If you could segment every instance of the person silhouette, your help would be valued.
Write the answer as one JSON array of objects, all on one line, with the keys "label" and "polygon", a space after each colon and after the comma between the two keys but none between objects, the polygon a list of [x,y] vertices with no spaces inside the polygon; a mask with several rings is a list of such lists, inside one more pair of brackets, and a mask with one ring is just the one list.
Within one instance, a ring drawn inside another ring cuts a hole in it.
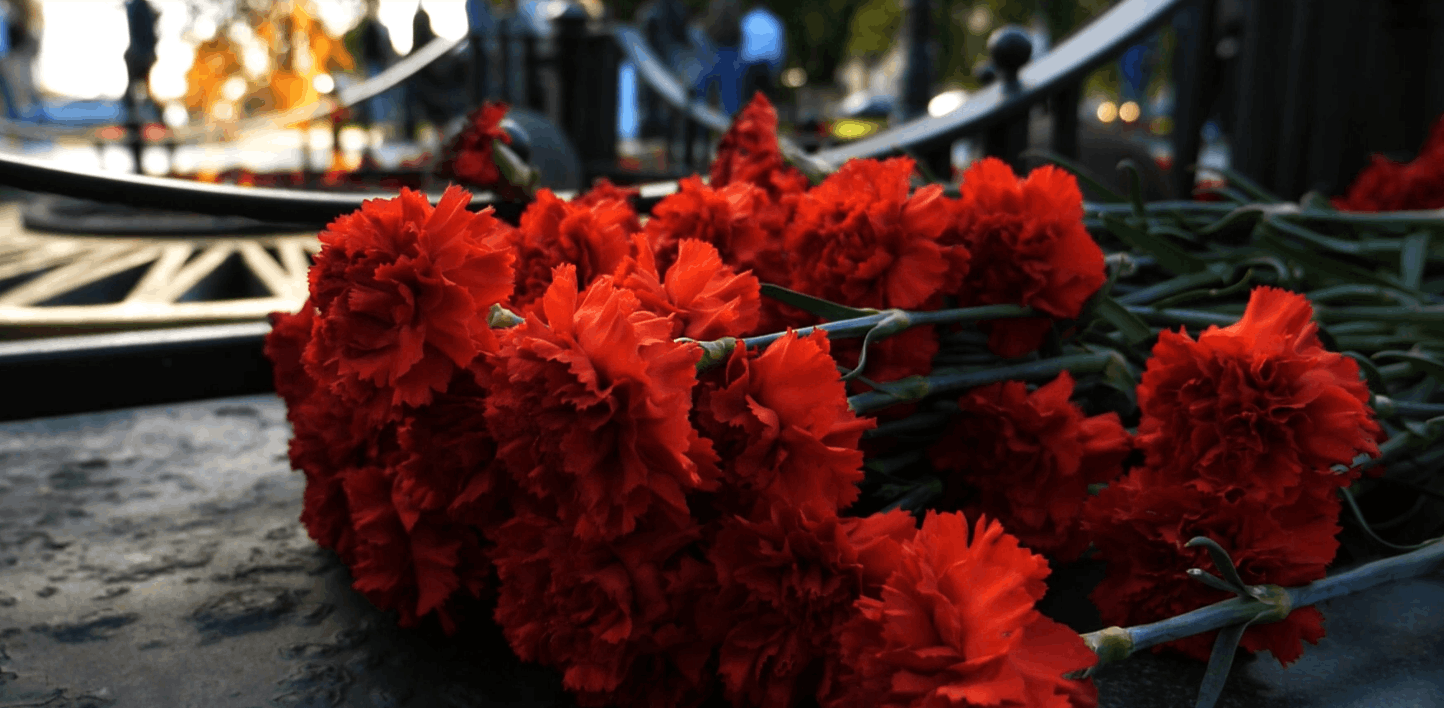
[{"label": "person silhouette", "polygon": [[742,38],[740,0],[712,0],[703,23],[706,33],[715,47],[710,64],[698,79],[696,88],[705,97],[715,91],[724,111],[730,114],[740,109],[741,91],[740,79],[742,67],[739,58],[739,46]]}]

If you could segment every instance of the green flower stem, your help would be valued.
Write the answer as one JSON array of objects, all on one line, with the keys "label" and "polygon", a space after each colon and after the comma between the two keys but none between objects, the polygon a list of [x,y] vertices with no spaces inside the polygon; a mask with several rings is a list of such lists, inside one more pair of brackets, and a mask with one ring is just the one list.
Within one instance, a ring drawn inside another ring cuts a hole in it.
[{"label": "green flower stem", "polygon": [[1435,305],[1415,308],[1380,306],[1327,307],[1321,306],[1315,308],[1316,317],[1321,321],[1328,322],[1360,320],[1379,322],[1414,324],[1428,324],[1433,325],[1444,324],[1444,306]]},{"label": "green flower stem", "polygon": [[1282,215],[1291,219],[1311,221],[1325,221],[1363,226],[1402,227],[1417,225],[1426,226],[1444,226],[1444,209],[1436,210],[1385,212],[1375,213],[1355,212],[1299,211]]},{"label": "green flower stem", "polygon": [[1077,374],[1102,372],[1112,358],[1109,352],[1069,355],[1026,363],[975,370],[955,371],[940,370],[927,377],[913,376],[886,385],[886,390],[869,391],[849,397],[849,406],[860,415],[892,405],[919,401],[931,395],[947,393],[1010,380],[1034,380],[1054,378],[1064,370]]},{"label": "green flower stem", "polygon": [[[1176,211],[1184,214],[1206,216],[1229,214],[1236,208],[1231,204],[1174,200],[1149,202],[1144,204],[1144,212],[1171,212]],[[1085,203],[1085,215],[1105,214],[1127,216],[1134,214],[1134,205],[1124,202],[1122,203]]]},{"label": "green flower stem", "polygon": [[937,432],[947,423],[950,417],[947,412],[921,412],[902,419],[883,423],[863,433],[863,439],[907,435],[913,435]]},{"label": "green flower stem", "polygon": [[1411,417],[1431,418],[1444,415],[1444,403],[1428,403],[1403,400],[1396,400],[1382,396],[1375,396],[1373,404],[1377,414],[1382,417],[1389,417],[1395,415]]},{"label": "green flower stem", "polygon": [[1239,316],[1230,314],[1201,310],[1169,309],[1156,309],[1148,307],[1132,306],[1127,306],[1126,309],[1150,324],[1161,324],[1165,326],[1183,325],[1191,327],[1205,327],[1211,325],[1228,326],[1239,320]]},{"label": "green flower stem", "polygon": [[1417,307],[1422,304],[1418,299],[1407,293],[1397,289],[1374,285],[1355,283],[1349,283],[1319,289],[1306,293],[1306,297],[1317,306],[1332,300],[1341,299],[1356,301],[1362,298],[1368,298],[1392,300],[1402,305],[1413,307]]},{"label": "green flower stem", "polygon": [[[916,312],[892,309],[861,317],[824,323],[794,330],[800,338],[819,330],[827,332],[830,339],[868,337],[870,341],[875,341],[916,326],[960,323],[1002,319],[1033,317],[1040,314],[1030,308],[1012,305],[992,305],[978,307]],[[740,340],[747,348],[762,348],[784,336],[784,331],[739,340],[729,337],[704,342],[683,338],[677,340],[695,342],[704,349],[704,355],[696,367],[700,373],[726,360]],[[493,326],[510,326],[496,324],[500,317],[503,322],[506,315],[516,316],[495,305],[492,311]]]},{"label": "green flower stem", "polygon": [[1339,335],[1335,334],[1335,341],[1341,351],[1373,351],[1403,348],[1410,346],[1418,341],[1417,336],[1396,335]]},{"label": "green flower stem", "polygon": [[1369,563],[1297,588],[1285,589],[1274,586],[1259,586],[1265,596],[1277,599],[1272,601],[1234,597],[1166,620],[1128,628],[1113,627],[1083,635],[1084,642],[1099,655],[1099,665],[1116,662],[1143,649],[1249,621],[1268,622],[1283,619],[1282,610],[1301,608],[1394,581],[1423,576],[1444,568],[1444,542],[1436,540],[1428,545],[1411,552]]},{"label": "green flower stem", "polygon": [[1175,277],[1148,287],[1117,297],[1118,303],[1126,305],[1146,305],[1163,298],[1196,289],[1221,284],[1222,280],[1218,273],[1208,270],[1204,270]]},{"label": "green flower stem", "polygon": [[[799,337],[808,336],[816,330],[828,331],[829,338],[863,337],[874,328],[887,322],[890,329],[897,327],[897,332],[914,326],[973,322],[998,319],[1007,319],[1037,316],[1038,313],[1029,308],[1011,305],[993,305],[978,307],[916,312],[891,309],[863,317],[845,320],[838,320],[795,330]],[[784,336],[785,331],[747,338],[743,341],[748,348],[763,347]]]},{"label": "green flower stem", "polygon": [[1411,552],[1375,561],[1323,579],[1290,591],[1296,607],[1303,607],[1375,587],[1385,583],[1422,576],[1444,568],[1444,543],[1437,539],[1428,545]]}]

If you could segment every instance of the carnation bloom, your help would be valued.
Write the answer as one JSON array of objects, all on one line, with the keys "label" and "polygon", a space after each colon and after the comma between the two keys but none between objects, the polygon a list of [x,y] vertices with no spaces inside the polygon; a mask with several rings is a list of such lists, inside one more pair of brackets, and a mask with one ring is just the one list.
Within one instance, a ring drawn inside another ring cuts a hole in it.
[{"label": "carnation bloom", "polygon": [[271,312],[268,317],[272,327],[265,337],[264,353],[271,362],[275,389],[290,409],[300,404],[315,388],[315,380],[305,371],[302,356],[311,338],[315,308],[308,299],[298,313]]},{"label": "carnation bloom", "polygon": [[[1137,395],[1142,416],[1137,440],[1148,455],[1149,465],[1163,479],[1194,486],[1205,493],[1293,501],[1305,487],[1323,485],[1324,496],[1330,496],[1332,486],[1348,484],[1350,476],[1326,474],[1333,465],[1349,465],[1361,453],[1378,454],[1376,438],[1380,431],[1368,405],[1369,391],[1360,379],[1357,362],[1322,348],[1306,297],[1275,288],[1256,287],[1242,319],[1226,328],[1209,327],[1196,341],[1183,333],[1161,332]],[[1315,480],[1319,472],[1334,481]]]},{"label": "carnation bloom", "polygon": [[699,535],[695,524],[644,523],[631,533],[606,542],[582,541],[568,526],[546,516],[522,512],[489,535],[495,546],[492,555],[500,582],[495,618],[519,658],[560,668],[566,688],[577,693],[582,705],[611,704],[618,696],[629,696],[644,705],[669,706],[700,700],[706,677],[702,669],[714,647],[699,641],[690,629],[691,604],[711,582],[706,566],[687,557],[684,551]]},{"label": "carnation bloom", "polygon": [[596,206],[608,201],[620,201],[633,210],[633,219],[624,227],[632,232],[641,231],[642,227],[639,219],[635,213],[634,201],[640,196],[640,189],[633,187],[625,187],[616,185],[606,178],[597,178],[590,190],[573,198],[570,203],[576,206]]},{"label": "carnation bloom", "polygon": [[581,286],[586,286],[602,275],[611,275],[632,252],[631,234],[635,232],[636,214],[626,202],[615,199],[602,199],[592,203],[563,201],[547,189],[538,191],[535,200],[523,213],[515,238],[517,261],[515,292],[511,302],[513,308],[522,311],[529,309],[547,290],[554,268],[563,264],[573,264]]},{"label": "carnation bloom", "polygon": [[[945,473],[946,497],[938,509],[965,509],[972,517],[982,513],[999,521],[1028,548],[1066,562],[1073,560],[1087,547],[1088,539],[1076,530],[1090,484],[1108,482],[1122,473],[1122,462],[1133,446],[1116,412],[1087,418],[1079,408],[1069,402],[1075,384],[1066,370],[1056,379],[1028,394],[1024,382],[1010,381],[974,389],[958,400],[962,413],[930,450],[934,465]],[[977,498],[964,505],[969,490],[976,490]]]},{"label": "carnation bloom", "polygon": [[477,383],[478,363],[459,372],[445,392],[437,395],[429,405],[408,411],[398,428],[398,442],[401,461],[396,467],[396,493],[404,496],[410,505],[421,511],[445,512],[448,518],[485,529],[493,527],[507,518],[515,486],[496,462],[496,446],[491,437],[484,417],[488,392]]},{"label": "carnation bloom", "polygon": [[949,224],[949,211],[939,185],[931,185],[909,195],[913,161],[907,157],[887,160],[852,160],[799,199],[793,221],[785,234],[785,245],[798,267],[793,268],[789,286],[803,293],[856,307],[917,308],[945,291],[953,290],[967,268],[967,249],[939,244],[938,239]]},{"label": "carnation bloom", "polygon": [[[1121,481],[1110,485],[1086,505],[1084,527],[1108,564],[1108,575],[1091,596],[1107,624],[1128,626],[1162,620],[1229,598],[1228,593],[1210,588],[1184,574],[1191,567],[1214,570],[1205,549],[1184,547],[1196,535],[1212,539],[1229,552],[1244,583],[1299,586],[1322,578],[1337,549],[1339,498],[1333,494],[1302,498],[1288,505],[1244,499],[1234,501],[1182,485],[1160,484],[1136,470]],[[1316,643],[1324,634],[1321,614],[1316,607],[1297,608],[1282,622],[1254,625],[1245,632],[1241,645],[1252,652],[1267,649],[1285,666],[1302,654],[1301,639]],[[1208,660],[1215,632],[1176,641],[1168,645],[1200,660]]]},{"label": "carnation bloom", "polygon": [[716,155],[710,169],[710,183],[715,189],[738,183],[750,183],[767,191],[770,199],[777,202],[784,194],[806,190],[807,178],[792,167],[786,167],[777,137],[778,118],[775,110],[764,94],[757,92],[749,103],[735,117],[732,125],[719,141]]},{"label": "carnation bloom", "polygon": [[1046,560],[1026,550],[996,522],[979,517],[970,539],[967,521],[961,514],[929,512],[915,538],[902,544],[897,568],[878,592],[857,600],[857,613],[840,631],[840,651],[823,704],[829,708],[1019,706],[1087,707],[1097,705],[1096,690],[1091,682],[1064,679],[1062,675],[1094,666],[1098,658],[1071,629],[1041,615],[1033,606],[1045,594]]},{"label": "carnation bloom", "polygon": [[619,285],[634,292],[642,306],[657,314],[672,317],[672,336],[704,341],[730,336],[741,336],[757,325],[761,303],[760,282],[749,273],[739,274],[723,263],[716,248],[706,242],[688,239],[679,245],[676,262],[667,270],[665,280],[660,277],[650,249],[641,235],[634,235],[637,257],[626,259],[614,278]]},{"label": "carnation bloom", "polygon": [[[1054,318],[1076,318],[1084,304],[1106,281],[1103,253],[1083,227],[1083,199],[1073,175],[1051,165],[1036,168],[1026,179],[1018,179],[1007,164],[995,158],[985,158],[964,172],[960,198],[953,206],[954,221],[940,242],[947,245],[963,245],[971,254],[971,265],[957,293],[961,306],[1004,304],[1030,306]],[[1052,325],[1046,317],[990,322],[990,349],[1002,356],[1020,356],[1038,348]]]},{"label": "carnation bloom", "polygon": [[683,240],[696,239],[715,246],[726,262],[738,268],[784,273],[783,257],[780,240],[764,229],[757,219],[757,211],[767,198],[764,192],[750,183],[743,182],[713,189],[694,176],[680,179],[678,191],[657,203],[645,228],[648,240],[655,253],[659,271],[665,273],[677,256],[679,245]]},{"label": "carnation bloom", "polygon": [[471,195],[453,185],[433,210],[423,194],[404,189],[396,199],[367,200],[359,211],[335,219],[319,236],[323,246],[310,273],[311,300],[319,320],[306,350],[307,368],[315,379],[325,380],[334,372],[333,389],[360,405],[421,405],[494,341],[486,317],[491,306],[511,294],[513,256],[504,241],[509,228],[488,212],[472,213],[465,209]]},{"label": "carnation bloom", "polygon": [[1404,210],[1420,210],[1444,208],[1444,116],[1434,124],[1429,136],[1416,159],[1408,163],[1398,163],[1379,155],[1372,156],[1370,164],[1359,173],[1343,197],[1332,199],[1335,208],[1346,211],[1372,212]]},{"label": "carnation bloom", "polygon": [[493,157],[493,142],[499,140],[507,144],[511,144],[511,136],[498,126],[510,107],[503,103],[485,103],[469,115],[467,125],[447,148],[447,157],[442,164],[442,173],[459,181],[478,188],[494,188],[504,184],[502,175]]},{"label": "carnation bloom", "polygon": [[356,539],[355,561],[350,564],[355,588],[380,609],[398,611],[401,626],[412,626],[422,617],[434,611],[447,634],[456,630],[456,618],[446,602],[459,590],[476,597],[484,586],[489,569],[478,535],[470,528],[449,522],[440,514],[416,510],[403,496],[395,493],[392,473],[380,466],[370,465],[349,470],[342,476]]},{"label": "carnation bloom", "polygon": [[672,341],[670,320],[640,308],[636,295],[603,277],[578,295],[574,266],[558,266],[552,283],[534,313],[518,326],[501,332],[501,346],[490,358],[486,420],[498,447],[498,455],[520,487],[537,497],[554,501],[561,519],[575,526],[576,534],[587,539],[611,539],[630,532],[641,515],[654,511],[680,518],[688,517],[687,492],[711,486],[715,472],[713,454],[688,421],[700,347]]},{"label": "carnation bloom", "polygon": [[723,522],[707,554],[715,566],[719,590],[704,635],[722,635],[718,671],[732,704],[784,708],[817,693],[825,658],[835,652],[835,631],[853,614],[852,604],[865,593],[876,593],[896,565],[900,544],[914,536],[915,526],[911,514],[899,511],[862,518],[839,518],[831,514],[816,516],[795,507],[778,506],[756,520],[733,516]]},{"label": "carnation bloom", "polygon": [[318,545],[336,551],[349,563],[354,542],[347,504],[339,473],[359,462],[368,437],[358,429],[354,411],[330,394],[327,386],[318,384],[303,368],[302,353],[309,344],[314,323],[314,309],[308,301],[297,314],[271,313],[272,330],[266,335],[264,351],[272,363],[276,389],[285,401],[293,433],[288,449],[292,468],[303,472],[306,478],[301,521]]},{"label": "carnation bloom", "polygon": [[775,505],[803,507],[828,516],[851,505],[860,495],[856,485],[862,478],[863,455],[858,446],[863,432],[875,425],[873,419],[857,417],[848,407],[846,393],[831,356],[825,332],[818,331],[802,339],[791,331],[759,353],[738,345],[717,381],[710,380],[699,394],[696,415],[698,425],[711,440],[723,462],[724,504],[739,513],[750,514],[755,504],[763,507]]}]

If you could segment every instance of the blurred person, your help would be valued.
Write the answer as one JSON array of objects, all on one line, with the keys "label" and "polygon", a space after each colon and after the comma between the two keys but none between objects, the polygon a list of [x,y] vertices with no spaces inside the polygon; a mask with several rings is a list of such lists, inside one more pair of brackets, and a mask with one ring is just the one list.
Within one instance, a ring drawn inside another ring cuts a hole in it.
[{"label": "blurred person", "polygon": [[38,53],[37,28],[33,24],[37,16],[31,9],[29,0],[0,0],[0,97],[4,102],[5,115],[13,120],[23,117],[26,108],[37,103],[33,78],[33,64]]},{"label": "blurred person", "polygon": [[769,95],[774,92],[786,57],[785,29],[781,20],[763,3],[758,3],[742,17],[740,25],[741,41],[738,56],[742,68],[741,97],[746,98],[759,91]]},{"label": "blurred person", "polygon": [[709,97],[714,91],[725,113],[732,114],[739,110],[741,101],[741,86],[740,81],[742,68],[739,56],[739,47],[742,37],[740,0],[711,0],[703,24],[706,34],[715,47],[712,57],[703,59],[710,62],[698,80],[696,88],[705,97]]}]

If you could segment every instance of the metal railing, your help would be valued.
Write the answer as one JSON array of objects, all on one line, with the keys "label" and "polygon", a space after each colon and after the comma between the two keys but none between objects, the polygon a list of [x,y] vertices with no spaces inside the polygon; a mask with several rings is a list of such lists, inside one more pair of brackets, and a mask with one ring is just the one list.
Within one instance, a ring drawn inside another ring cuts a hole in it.
[{"label": "metal railing", "polygon": [[[807,155],[785,141],[783,147],[793,158],[837,166],[848,159],[910,152],[933,164],[944,161],[954,140],[982,134],[989,152],[1012,161],[1025,149],[1027,115],[1036,105],[1049,104],[1053,117],[1051,148],[1066,157],[1077,154],[1079,84],[1086,75],[1173,16],[1191,25],[1196,36],[1207,30],[1215,0],[1125,0],[1037,61],[1026,63],[1029,51],[993,47],[1001,80],[977,94],[950,115],[914,120],[859,141]],[[624,57],[636,65],[638,77],[667,104],[683,137],[677,144],[683,164],[696,169],[706,165],[714,135],[727,129],[729,118],[697,98],[655,54],[635,28],[626,25],[600,26],[575,7],[555,19],[556,34],[551,53],[539,52],[531,69],[551,65],[560,79],[558,106],[551,107],[592,173],[616,158],[617,62]],[[89,173],[22,157],[0,156],[0,184],[100,201],[219,215],[236,215],[299,224],[320,224],[357,208],[364,199],[390,196],[386,193],[330,193],[203,184],[182,180],[131,175]],[[1198,151],[1202,99],[1187,77],[1201,75],[1211,46],[1201,35],[1180,44],[1175,63],[1177,110],[1174,144],[1178,163],[1184,168]],[[395,85],[456,45],[455,41],[432,54],[418,52],[345,96],[357,102]],[[498,202],[493,194],[481,193],[473,203],[496,203],[502,215],[514,217],[521,207]],[[1183,195],[1189,193],[1193,181],[1186,168],[1174,171]],[[659,194],[669,190],[664,183],[643,190]]]},{"label": "metal railing", "polygon": [[1031,50],[1021,33],[995,35],[989,50],[1000,78],[947,115],[915,119],[858,141],[819,151],[814,157],[835,167],[852,158],[880,157],[900,153],[914,153],[936,170],[949,164],[951,145],[958,139],[982,136],[986,152],[1016,164],[1026,147],[1028,115],[1035,106],[1046,105],[1052,117],[1050,150],[1070,159],[1078,154],[1078,109],[1081,83],[1087,74],[1117,56],[1172,17],[1182,28],[1175,59],[1174,87],[1177,92],[1173,138],[1176,169],[1174,176],[1176,192],[1182,196],[1192,192],[1193,179],[1187,168],[1198,155],[1202,122],[1202,73],[1209,64],[1210,43],[1203,36],[1210,28],[1214,0],[1124,0],[1037,60],[1029,62]]}]

